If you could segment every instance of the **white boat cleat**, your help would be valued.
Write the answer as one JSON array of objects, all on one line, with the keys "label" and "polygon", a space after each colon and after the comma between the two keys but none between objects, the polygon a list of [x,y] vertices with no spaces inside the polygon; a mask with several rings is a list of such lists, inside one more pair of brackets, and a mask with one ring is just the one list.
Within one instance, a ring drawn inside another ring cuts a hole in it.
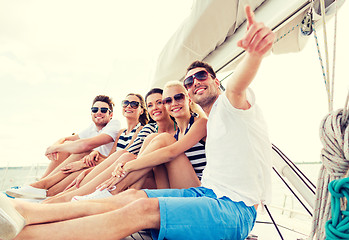
[{"label": "white boat cleat", "polygon": [[9,198],[5,195],[4,194],[0,194],[0,239],[5,240],[9,240],[15,238],[23,228],[26,225],[25,220],[21,215],[14,207],[11,203]]},{"label": "white boat cleat", "polygon": [[113,196],[110,192],[111,191],[115,189],[117,187],[115,187],[111,190],[105,189],[101,191],[101,190],[98,189],[94,192],[90,194],[82,196],[74,196],[71,201],[74,202],[76,201],[89,200],[101,199]]},{"label": "white boat cleat", "polygon": [[7,190],[6,189],[6,194],[12,197],[17,198],[37,199],[44,199],[48,196],[46,194],[47,190],[45,189],[41,189],[33,187],[28,185],[29,186],[24,186],[20,188],[11,188]]}]

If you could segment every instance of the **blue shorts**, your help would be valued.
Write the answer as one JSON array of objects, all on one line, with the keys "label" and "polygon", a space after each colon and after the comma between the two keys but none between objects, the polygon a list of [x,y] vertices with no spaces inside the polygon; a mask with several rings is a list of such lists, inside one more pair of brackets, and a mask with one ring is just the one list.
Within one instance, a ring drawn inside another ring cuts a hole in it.
[{"label": "blue shorts", "polygon": [[196,188],[180,189],[144,190],[149,198],[158,198],[160,210],[160,230],[152,230],[152,235],[154,239],[177,239],[175,240],[184,239],[245,239],[254,226],[257,213],[253,206],[248,207],[242,202],[234,202],[227,197],[217,198],[216,194],[210,189],[202,187]]}]

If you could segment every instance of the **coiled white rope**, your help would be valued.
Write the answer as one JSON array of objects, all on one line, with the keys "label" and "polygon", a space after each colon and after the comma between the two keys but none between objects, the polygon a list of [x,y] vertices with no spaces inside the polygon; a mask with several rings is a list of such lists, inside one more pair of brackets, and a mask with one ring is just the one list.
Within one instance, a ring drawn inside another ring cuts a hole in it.
[{"label": "coiled white rope", "polygon": [[325,230],[325,223],[331,218],[331,196],[328,190],[328,184],[335,179],[340,179],[348,176],[349,160],[349,132],[348,121],[343,121],[345,109],[339,109],[328,114],[323,120],[320,127],[320,139],[323,145],[323,148],[321,152],[322,165],[320,170],[318,179],[315,199],[316,199],[312,225],[312,231],[310,235],[310,239],[326,239]]}]

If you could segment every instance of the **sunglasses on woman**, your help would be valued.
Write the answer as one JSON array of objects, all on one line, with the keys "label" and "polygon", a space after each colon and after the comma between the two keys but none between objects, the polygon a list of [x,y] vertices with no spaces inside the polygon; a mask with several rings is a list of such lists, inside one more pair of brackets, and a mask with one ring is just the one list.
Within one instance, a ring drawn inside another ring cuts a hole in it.
[{"label": "sunglasses on woman", "polygon": [[132,107],[130,108],[136,109],[138,108],[140,103],[136,101],[132,101],[124,100],[122,102],[122,107],[125,108],[129,105]]},{"label": "sunglasses on woman", "polygon": [[104,107],[98,108],[100,107],[92,107],[91,109],[92,113],[97,113],[100,108],[101,113],[106,113],[108,110],[111,111],[109,108]]},{"label": "sunglasses on woman", "polygon": [[191,88],[194,82],[194,78],[200,81],[203,81],[207,79],[209,74],[209,73],[204,70],[197,72],[194,74],[186,78],[183,82],[184,87],[188,90],[190,88]]},{"label": "sunglasses on woman", "polygon": [[184,101],[183,100],[185,99],[185,95],[184,93],[180,93],[175,95],[174,95],[172,99],[172,97],[168,97],[162,100],[162,103],[165,104],[170,105],[172,103],[173,99],[175,99],[173,100],[179,103]]}]

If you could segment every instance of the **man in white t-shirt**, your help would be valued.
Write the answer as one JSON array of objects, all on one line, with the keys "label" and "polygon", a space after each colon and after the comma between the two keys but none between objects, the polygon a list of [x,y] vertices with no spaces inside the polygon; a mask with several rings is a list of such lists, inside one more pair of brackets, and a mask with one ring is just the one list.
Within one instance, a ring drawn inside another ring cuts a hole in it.
[{"label": "man in white t-shirt", "polygon": [[[77,161],[81,159],[93,150],[97,150],[101,155],[108,156],[113,146],[116,137],[120,129],[120,122],[117,120],[112,120],[114,103],[110,97],[103,95],[99,95],[94,98],[91,109],[91,115],[93,123],[89,127],[78,134],[62,138],[52,145],[48,147],[45,154],[51,161],[42,179],[42,180],[47,178],[61,170],[61,168],[72,162]],[[11,188],[6,191],[8,195],[13,197],[36,198],[46,198],[46,181],[39,181],[20,188]],[[65,189],[65,185],[60,186],[62,187],[57,186],[54,191],[59,192]]]},{"label": "man in white t-shirt", "polygon": [[[99,95],[94,98],[91,109],[91,116],[93,123],[88,128],[77,134],[59,139],[56,143],[47,148],[45,154],[51,161],[51,163],[43,177],[48,175],[69,156],[72,154],[79,154],[85,155],[94,149],[98,150],[102,155],[108,156],[113,145],[115,139],[120,128],[120,122],[117,120],[112,120],[114,103],[110,97],[103,95]],[[81,155],[77,156],[79,157],[73,156],[69,157],[76,160],[76,158],[81,159]],[[64,164],[71,162],[73,161],[69,158]]]},{"label": "man in white t-shirt", "polygon": [[[151,229],[154,239],[245,239],[253,227],[256,217],[256,209],[258,205],[270,201],[270,191],[271,147],[262,115],[255,103],[253,94],[248,88],[258,70],[263,57],[271,48],[275,38],[273,32],[262,23],[255,22],[250,7],[246,7],[248,26],[247,32],[243,39],[238,42],[238,46],[246,49],[246,55],[228,81],[225,94],[220,92],[220,84],[210,66],[202,62],[194,62],[188,69],[184,82],[191,99],[202,107],[208,116],[206,148],[207,165],[203,173],[202,187],[186,189],[128,190],[106,199],[67,204],[51,204],[46,207],[0,198],[1,209],[9,216],[2,223],[7,230],[11,228],[14,235],[20,232],[16,239],[25,239],[30,236],[35,239],[40,239],[50,232],[55,232],[54,239],[91,239],[95,238],[112,239],[121,239],[141,229]],[[121,178],[127,175],[127,172],[121,172]],[[5,235],[6,231],[0,231],[0,237]],[[22,231],[20,230],[24,225],[28,225]],[[10,222],[16,220],[16,225]],[[62,213],[57,217],[56,212]]]}]

